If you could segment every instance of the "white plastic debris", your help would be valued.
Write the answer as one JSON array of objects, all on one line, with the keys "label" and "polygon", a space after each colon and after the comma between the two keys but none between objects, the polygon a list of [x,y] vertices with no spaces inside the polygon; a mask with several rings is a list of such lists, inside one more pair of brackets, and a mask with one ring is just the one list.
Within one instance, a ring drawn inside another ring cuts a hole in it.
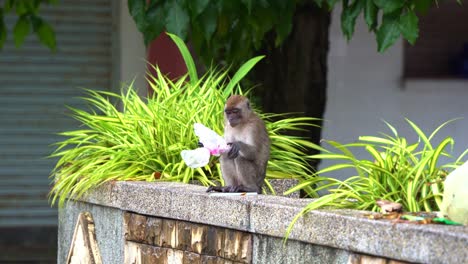
[{"label": "white plastic debris", "polygon": [[208,164],[210,156],[210,152],[208,149],[204,148],[196,148],[198,149],[190,150],[183,150],[181,153],[182,158],[187,165],[192,168],[197,168],[205,166]]},{"label": "white plastic debris", "polygon": [[467,192],[468,184],[468,161],[467,161],[448,175],[444,183],[444,189],[443,200],[442,204],[441,209],[443,216],[447,216],[449,219],[463,224],[468,226],[468,190]]},{"label": "white plastic debris", "polygon": [[222,137],[212,130],[199,123],[195,123],[194,125],[194,129],[195,135],[199,137],[199,141],[203,144],[203,147],[209,150],[211,155],[218,156],[223,152],[229,149],[229,147],[223,137]]},{"label": "white plastic debris", "polygon": [[203,147],[192,150],[183,150],[181,153],[182,158],[187,165],[192,168],[197,168],[205,166],[209,163],[210,155],[218,156],[229,149],[229,147],[223,137],[222,137],[212,130],[199,123],[194,123],[194,129],[195,135],[199,137],[199,142],[203,144]]}]

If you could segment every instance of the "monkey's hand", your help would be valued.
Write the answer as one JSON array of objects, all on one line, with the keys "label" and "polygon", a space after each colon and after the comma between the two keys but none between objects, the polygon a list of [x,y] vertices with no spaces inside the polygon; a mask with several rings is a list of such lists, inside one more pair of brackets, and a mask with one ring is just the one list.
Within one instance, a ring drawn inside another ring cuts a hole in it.
[{"label": "monkey's hand", "polygon": [[230,148],[227,154],[228,158],[230,159],[234,159],[238,157],[240,151],[240,147],[241,143],[237,141],[230,143],[227,144],[230,145]]}]

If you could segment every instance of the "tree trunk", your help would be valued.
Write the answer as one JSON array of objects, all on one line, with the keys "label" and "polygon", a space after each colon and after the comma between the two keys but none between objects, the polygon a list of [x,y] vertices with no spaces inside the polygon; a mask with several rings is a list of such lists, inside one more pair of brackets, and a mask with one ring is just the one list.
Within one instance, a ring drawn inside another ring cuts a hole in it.
[{"label": "tree trunk", "polygon": [[[254,79],[263,86],[258,95],[261,100],[264,111],[276,113],[295,112],[311,117],[323,119],[326,101],[327,71],[327,57],[329,45],[329,38],[330,13],[327,9],[317,7],[313,2],[297,7],[293,21],[293,28],[291,33],[281,46],[277,48],[273,47],[274,39],[270,38],[259,53],[265,54],[266,58],[259,63],[254,70]],[[300,134],[318,145],[321,138],[321,128],[310,127],[307,132]],[[317,121],[317,125],[322,125],[322,121]]]}]

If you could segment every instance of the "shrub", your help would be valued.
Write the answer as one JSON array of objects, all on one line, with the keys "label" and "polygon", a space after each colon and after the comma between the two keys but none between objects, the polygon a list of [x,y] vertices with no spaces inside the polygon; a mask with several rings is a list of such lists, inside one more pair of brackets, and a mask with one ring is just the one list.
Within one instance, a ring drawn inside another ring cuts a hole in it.
[{"label": "shrub", "polygon": [[[156,77],[150,75],[149,82],[153,93],[145,100],[139,97],[132,84],[119,94],[110,92],[87,90],[87,96],[82,98],[90,104],[89,111],[71,108],[73,117],[81,123],[82,129],[60,133],[67,138],[59,143],[52,157],[60,157],[51,175],[54,179],[51,195],[53,204],[59,199],[60,206],[68,198],[76,198],[82,196],[90,189],[112,180],[173,181],[188,182],[194,179],[207,186],[222,181],[218,159],[212,158],[208,165],[202,168],[191,169],[181,160],[180,152],[184,149],[195,149],[198,141],[192,128],[195,122],[201,123],[220,134],[223,132],[223,110],[226,99],[232,94],[247,94],[237,84],[262,57],[256,57],[244,64],[229,81],[227,77],[227,70],[210,69],[200,79],[197,75],[193,61],[186,47],[180,39],[171,35],[181,51],[188,68],[189,74],[175,81],[165,78],[155,65]],[[312,174],[305,151],[315,145],[301,138],[283,134],[289,130],[299,130],[306,126],[312,125],[313,118],[279,115],[259,113],[264,119],[272,141],[271,156],[268,166],[266,185],[271,188],[267,179],[276,178],[294,178],[303,181],[308,179]],[[316,195],[309,186],[308,190],[312,195]]]},{"label": "shrub", "polygon": [[[325,207],[378,211],[377,200],[383,199],[401,203],[404,210],[412,212],[425,211],[439,211],[442,202],[443,182],[449,171],[457,167],[468,150],[455,159],[444,150],[449,146],[453,147],[454,141],[451,137],[446,137],[437,145],[433,145],[432,141],[439,130],[453,120],[444,123],[438,127],[428,136],[412,121],[406,120],[418,137],[418,141],[410,144],[407,139],[398,135],[397,129],[386,123],[393,135],[373,136],[360,136],[358,143],[343,144],[330,140],[323,141],[334,147],[335,151],[323,149],[321,154],[313,155],[316,159],[337,161],[337,163],[316,172],[317,177],[313,177],[288,191],[289,192],[298,190],[308,185],[315,185],[319,186],[316,191],[328,189],[329,193],[309,203],[294,219],[288,230],[290,231],[295,221],[309,211]],[[326,174],[344,169],[354,169],[357,174],[343,181],[324,176]],[[370,155],[371,159],[359,159],[353,154],[353,149],[363,149]],[[441,156],[453,159],[452,161],[442,165],[438,164]]]}]

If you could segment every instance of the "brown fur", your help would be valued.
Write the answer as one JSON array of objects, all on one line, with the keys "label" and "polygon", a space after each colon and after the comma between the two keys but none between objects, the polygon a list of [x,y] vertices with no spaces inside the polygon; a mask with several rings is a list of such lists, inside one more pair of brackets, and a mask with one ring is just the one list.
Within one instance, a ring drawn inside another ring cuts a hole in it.
[{"label": "brown fur", "polygon": [[246,100],[248,100],[247,98],[241,95],[233,95],[229,97],[226,103],[226,109],[234,108],[234,107],[238,106],[238,104]]},{"label": "brown fur", "polygon": [[[270,141],[268,133],[264,123],[254,111],[250,110],[249,101],[246,97],[238,95],[233,95],[227,100],[225,108],[225,122],[224,137],[227,143],[231,143],[231,150],[222,154],[220,160],[222,175],[226,186],[218,188],[210,188],[209,191],[213,190],[226,192],[254,192],[261,193],[266,173],[266,169],[270,153]],[[231,111],[238,107],[239,113],[226,113],[227,110]],[[231,151],[234,146],[237,152],[230,156]]]}]

